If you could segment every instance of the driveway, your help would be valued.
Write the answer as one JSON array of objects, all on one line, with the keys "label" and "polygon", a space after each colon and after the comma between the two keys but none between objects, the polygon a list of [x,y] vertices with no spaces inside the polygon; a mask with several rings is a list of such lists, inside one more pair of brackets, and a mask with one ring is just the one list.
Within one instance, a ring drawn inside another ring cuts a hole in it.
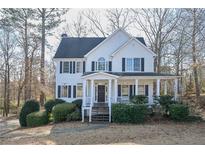
[{"label": "driveway", "polygon": [[[151,123],[138,125],[124,124],[123,125],[117,124],[93,124],[77,122],[68,122],[62,123],[33,128],[20,129],[13,126],[13,124],[17,124],[17,120],[12,121],[7,121],[7,125],[0,125],[7,128],[14,128],[14,129],[0,134],[0,144],[205,144],[205,123],[179,123],[169,122]],[[5,131],[5,128],[1,129]]]}]

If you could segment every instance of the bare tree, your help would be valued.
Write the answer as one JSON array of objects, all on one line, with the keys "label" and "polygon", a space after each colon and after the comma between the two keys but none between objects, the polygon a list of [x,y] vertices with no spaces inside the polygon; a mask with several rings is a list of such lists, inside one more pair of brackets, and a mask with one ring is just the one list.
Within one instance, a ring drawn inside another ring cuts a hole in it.
[{"label": "bare tree", "polygon": [[[40,9],[37,9],[38,18],[42,19],[41,20],[40,26],[41,36],[41,55],[40,72],[40,79],[42,86],[45,86],[45,52],[46,38],[46,34],[52,29],[56,27],[63,21],[61,17],[63,15],[67,12],[67,9],[63,9],[49,8],[44,8]],[[40,104],[43,105],[45,100],[45,95],[43,91],[41,91],[40,98]]]},{"label": "bare tree", "polygon": [[14,33],[12,29],[9,27],[5,25],[4,24],[6,23],[1,23],[0,36],[0,56],[2,57],[3,65],[3,71],[2,69],[4,76],[3,74],[4,82],[4,105],[3,116],[8,116],[10,103],[10,78],[12,63],[13,60],[14,62],[14,51],[16,47],[16,38]]},{"label": "bare tree", "polygon": [[117,8],[113,9],[107,9],[106,12],[106,16],[108,20],[109,25],[108,30],[109,28],[109,31],[113,32],[117,29],[122,28],[126,30],[128,30],[129,26],[134,22],[133,18],[131,17],[131,13],[132,13],[130,9],[124,8],[126,9],[122,8]]},{"label": "bare tree", "polygon": [[186,20],[189,25],[189,29],[187,32],[187,36],[190,38],[191,42],[191,50],[193,74],[194,76],[195,90],[197,101],[199,101],[198,97],[200,96],[200,92],[199,77],[198,71],[199,67],[199,59],[201,51],[202,49],[203,51],[205,38],[203,34],[203,33],[205,29],[205,21],[204,23],[205,15],[205,9],[199,9],[193,8],[195,9],[185,9],[187,14],[186,19]]},{"label": "bare tree", "polygon": [[163,50],[166,46],[166,45],[170,43],[170,36],[176,26],[179,22],[181,11],[177,9],[163,9],[159,8],[161,9],[132,9],[133,13],[134,11],[134,16],[136,28],[144,32],[148,40],[149,44],[151,48],[157,55],[155,63],[156,68],[155,68],[157,72],[160,72],[161,63],[161,59],[164,55]]},{"label": "bare tree", "polygon": [[75,21],[75,18],[74,21],[73,19],[71,23],[67,23],[65,26],[64,28],[63,26],[63,30],[66,34],[67,32],[69,36],[82,37],[83,37],[87,36],[89,32],[88,31],[87,23],[84,19],[84,17],[80,11],[77,17]]}]

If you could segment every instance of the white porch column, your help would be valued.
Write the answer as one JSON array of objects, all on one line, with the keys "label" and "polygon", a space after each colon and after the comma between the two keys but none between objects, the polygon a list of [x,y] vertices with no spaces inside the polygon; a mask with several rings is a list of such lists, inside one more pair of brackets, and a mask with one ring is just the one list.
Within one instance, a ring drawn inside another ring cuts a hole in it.
[{"label": "white porch column", "polygon": [[115,104],[117,102],[118,92],[118,84],[117,79],[114,80],[115,92]]},{"label": "white porch column", "polygon": [[83,80],[83,100],[82,113],[82,122],[84,122],[84,106],[86,106],[86,85],[87,87],[86,83],[87,85],[87,80]]},{"label": "white porch column", "polygon": [[165,80],[164,85],[164,95],[167,95],[167,80]]},{"label": "white porch column", "polygon": [[174,99],[176,100],[177,99],[178,91],[178,79],[176,79],[178,78],[174,79]]},{"label": "white porch column", "polygon": [[90,105],[89,119],[89,122],[91,122],[92,113],[92,109],[94,98],[94,80],[91,80],[91,97],[90,102],[91,100]]},{"label": "white porch column", "polygon": [[109,122],[111,122],[111,93],[112,85],[112,81],[113,80],[109,79],[108,84],[108,96],[109,110]]},{"label": "white porch column", "polygon": [[159,96],[160,96],[160,79],[157,79],[157,90],[156,95]]},{"label": "white porch column", "polygon": [[138,95],[138,79],[136,79],[135,82],[135,95]]}]

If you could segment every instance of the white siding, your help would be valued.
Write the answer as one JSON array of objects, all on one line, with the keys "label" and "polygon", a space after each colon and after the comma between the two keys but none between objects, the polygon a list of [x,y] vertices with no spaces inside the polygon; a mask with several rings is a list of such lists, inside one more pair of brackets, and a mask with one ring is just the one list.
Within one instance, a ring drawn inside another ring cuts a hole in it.
[{"label": "white siding", "polygon": [[132,40],[128,45],[123,48],[118,52],[115,54],[112,60],[112,71],[115,72],[122,72],[122,58],[135,58],[133,57],[140,58],[144,58],[144,72],[154,72],[154,60],[153,55],[138,43],[134,40]]},{"label": "white siding", "polygon": [[93,61],[97,61],[100,57],[104,57],[106,61],[109,61],[110,57],[110,55],[120,47],[126,42],[129,40],[129,36],[125,33],[121,31],[119,31],[108,40],[104,43],[98,48],[88,55],[86,62],[86,70],[87,72],[91,71],[91,62]]},{"label": "white siding", "polygon": [[[68,102],[72,102],[74,100],[78,98],[73,98],[73,85],[77,85],[77,83],[82,83],[82,78],[81,80],[82,73],[68,74],[70,73],[60,73],[60,61],[76,61],[74,62],[81,61],[83,63],[83,57],[82,59],[80,58],[75,58],[77,59],[71,58],[64,59],[66,58],[62,59],[59,59],[55,60],[56,64],[56,98],[58,98],[58,85],[71,85],[71,98],[60,98],[63,99]],[[83,66],[83,64],[81,65]]]}]

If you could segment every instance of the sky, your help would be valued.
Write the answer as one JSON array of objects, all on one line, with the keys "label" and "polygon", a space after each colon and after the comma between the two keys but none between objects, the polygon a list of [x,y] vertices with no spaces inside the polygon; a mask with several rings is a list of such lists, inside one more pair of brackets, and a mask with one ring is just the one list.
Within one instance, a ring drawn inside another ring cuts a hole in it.
[{"label": "sky", "polygon": [[[64,31],[63,28],[64,26],[65,28],[66,24],[70,24],[77,19],[78,16],[80,12],[89,10],[86,8],[72,8],[74,9],[69,9],[68,13],[61,18],[65,20],[59,27],[54,29],[52,33],[53,33],[53,36],[51,36],[47,37],[48,42],[54,47],[51,50],[47,48],[46,53],[46,58],[47,60],[51,60],[55,53],[60,42],[61,35],[62,33],[66,33],[69,37],[69,33],[68,31]],[[101,9],[97,8],[99,9],[93,9],[100,17],[103,27],[107,28],[107,23],[108,23],[106,19],[105,13],[105,9]],[[127,32],[133,36],[138,37],[144,37],[144,34],[140,31],[133,27],[130,27],[128,31]],[[89,24],[89,20],[85,18],[84,17],[84,21],[88,24]],[[88,34],[88,38],[90,36],[94,36],[92,34]]]}]

